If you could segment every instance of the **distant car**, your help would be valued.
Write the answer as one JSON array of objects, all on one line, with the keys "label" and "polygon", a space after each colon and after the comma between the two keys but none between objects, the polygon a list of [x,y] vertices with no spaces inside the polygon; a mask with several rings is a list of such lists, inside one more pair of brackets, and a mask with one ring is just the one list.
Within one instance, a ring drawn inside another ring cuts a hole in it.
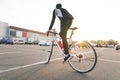
[{"label": "distant car", "polygon": [[33,44],[37,45],[39,42],[40,41],[33,41]]},{"label": "distant car", "polygon": [[38,44],[41,46],[50,46],[50,42],[48,41],[40,41]]},{"label": "distant car", "polygon": [[116,44],[118,45],[115,45],[115,50],[119,50],[120,48],[120,44]]},{"label": "distant car", "polygon": [[4,44],[8,41],[4,38],[2,38],[0,41],[1,44]]},{"label": "distant car", "polygon": [[13,45],[13,41],[9,39],[7,41],[6,39],[6,44],[10,44]]},{"label": "distant car", "polygon": [[0,40],[0,44],[13,44],[13,43],[12,39],[8,38],[3,38]]},{"label": "distant car", "polygon": [[96,47],[102,47],[102,45],[101,44],[97,44]]}]

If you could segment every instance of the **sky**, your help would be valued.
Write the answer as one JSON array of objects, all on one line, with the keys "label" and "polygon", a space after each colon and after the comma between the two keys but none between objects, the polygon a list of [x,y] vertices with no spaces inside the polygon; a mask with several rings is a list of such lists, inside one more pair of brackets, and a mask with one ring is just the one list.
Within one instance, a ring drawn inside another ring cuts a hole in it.
[{"label": "sky", "polygon": [[[46,32],[48,30],[52,17],[52,13],[57,3],[61,3],[64,9],[65,8],[74,16],[73,25],[72,23],[71,27],[77,27],[79,28],[75,33],[74,37],[77,39],[96,40],[107,40],[111,39],[120,41],[120,29],[119,31],[120,23],[120,0],[0,0],[0,21],[6,22],[10,25],[28,29],[34,30],[42,32]],[[53,27],[53,28],[57,29],[58,33],[60,28],[59,24],[59,20],[57,17]]]}]

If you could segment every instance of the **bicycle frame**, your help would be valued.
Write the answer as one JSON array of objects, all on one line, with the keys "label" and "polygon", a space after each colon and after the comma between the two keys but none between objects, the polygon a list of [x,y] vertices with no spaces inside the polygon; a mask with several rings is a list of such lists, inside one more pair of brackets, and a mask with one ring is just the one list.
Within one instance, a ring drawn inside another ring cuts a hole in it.
[{"label": "bicycle frame", "polygon": [[[56,33],[55,35],[54,33],[53,37],[52,44],[51,46],[55,44],[53,43],[56,43],[58,48],[59,48],[59,50],[63,57],[64,57],[64,53],[60,46],[59,46],[57,38],[58,38]],[[60,37],[59,38],[60,40]]]},{"label": "bicycle frame", "polygon": [[[57,37],[58,38],[60,39],[62,37],[56,35],[60,35],[59,34],[53,31],[49,31],[49,33],[52,33],[52,38],[51,43],[53,44],[49,45],[52,47],[50,49],[52,50],[47,52],[50,52],[50,57],[49,55],[48,62],[47,62],[48,64],[51,58],[52,53],[54,45],[54,43],[56,43],[59,50],[63,57],[65,57],[64,51],[62,50],[58,43]],[[69,46],[70,45],[72,44],[73,46],[72,36],[74,32],[75,29],[76,31],[77,27],[73,27],[75,28],[70,28],[72,31],[70,35],[70,38],[66,38],[68,39]]]}]

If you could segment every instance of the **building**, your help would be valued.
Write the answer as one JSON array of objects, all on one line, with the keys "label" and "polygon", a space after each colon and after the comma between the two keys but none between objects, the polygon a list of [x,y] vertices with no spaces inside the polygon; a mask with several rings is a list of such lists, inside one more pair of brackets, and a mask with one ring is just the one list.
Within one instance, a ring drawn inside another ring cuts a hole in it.
[{"label": "building", "polygon": [[37,43],[42,40],[48,40],[51,38],[47,37],[45,33],[32,30],[22,28],[14,26],[10,26],[10,36],[13,40],[14,43]]},{"label": "building", "polygon": [[5,38],[7,38],[9,35],[9,28],[8,23],[2,22],[0,20],[0,39]]},{"label": "building", "polygon": [[45,33],[32,30],[27,29],[14,26],[9,26],[8,23],[2,22],[0,20],[0,43],[4,43],[2,42],[6,43],[8,41],[12,41],[14,43],[25,43],[32,44],[32,43],[36,44],[40,41],[46,41],[50,40],[50,37],[47,37]]}]

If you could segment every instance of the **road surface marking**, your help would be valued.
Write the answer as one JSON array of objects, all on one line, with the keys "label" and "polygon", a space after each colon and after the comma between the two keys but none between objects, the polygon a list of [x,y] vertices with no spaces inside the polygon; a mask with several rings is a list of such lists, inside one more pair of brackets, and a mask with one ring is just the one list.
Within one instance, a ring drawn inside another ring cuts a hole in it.
[{"label": "road surface marking", "polygon": [[[12,68],[4,70],[0,70],[0,73],[8,72],[11,71],[24,68],[33,66],[46,63],[48,61],[40,61],[42,62],[38,62],[31,64],[25,65]],[[120,61],[111,60],[103,59],[99,59],[97,60],[109,62],[120,63]],[[63,58],[57,58],[55,59],[50,60],[52,61],[56,61],[61,59]]]},{"label": "road surface marking", "polygon": [[[31,64],[20,66],[8,69],[4,70],[0,70],[0,73],[2,73],[11,71],[24,68],[33,66],[46,63],[48,61],[41,61],[43,62],[39,62]],[[55,59],[50,60],[52,61],[56,61],[61,59],[63,58],[57,58]]]},{"label": "road surface marking", "polygon": [[[21,53],[21,54],[25,51],[17,51],[15,52],[0,52],[0,55],[9,54]],[[24,54],[34,54],[39,53],[36,51],[36,53],[35,52],[33,53],[27,53],[27,52]]]},{"label": "road surface marking", "polygon": [[108,62],[119,63],[120,63],[120,61],[113,60],[103,59],[99,59],[97,60]]},{"label": "road surface marking", "polygon": [[0,54],[8,54],[11,53],[9,54],[14,53],[20,53],[20,51],[15,51],[17,52],[1,52]]}]

